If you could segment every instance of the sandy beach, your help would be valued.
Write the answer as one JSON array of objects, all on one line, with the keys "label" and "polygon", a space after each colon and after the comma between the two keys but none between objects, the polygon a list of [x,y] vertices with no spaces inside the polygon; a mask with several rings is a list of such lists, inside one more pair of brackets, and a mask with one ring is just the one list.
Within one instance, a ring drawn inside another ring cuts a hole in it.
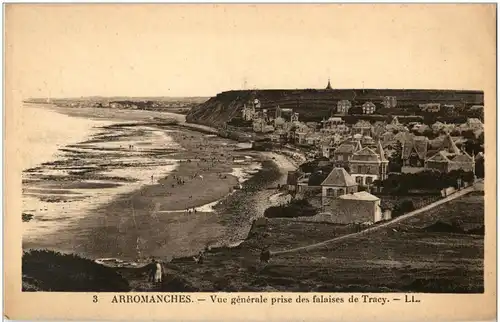
[{"label": "sandy beach", "polygon": [[[195,253],[208,246],[230,245],[245,238],[253,218],[260,216],[271,203],[269,198],[277,192],[275,186],[286,181],[286,172],[295,166],[286,158],[279,154],[263,153],[249,150],[247,145],[192,130],[185,127],[149,119],[143,115],[143,111],[127,111],[103,109],[91,109],[72,111],[62,109],[58,111],[67,115],[113,121],[111,125],[103,126],[87,140],[61,148],[59,159],[28,170],[23,175],[24,198],[38,201],[35,206],[40,207],[40,201],[46,200],[41,208],[29,209],[29,201],[24,210],[34,217],[26,225],[23,241],[23,249],[42,248],[74,253],[91,258],[117,258],[128,261],[140,262],[152,256],[166,260]],[[141,115],[134,123],[134,115]]]}]

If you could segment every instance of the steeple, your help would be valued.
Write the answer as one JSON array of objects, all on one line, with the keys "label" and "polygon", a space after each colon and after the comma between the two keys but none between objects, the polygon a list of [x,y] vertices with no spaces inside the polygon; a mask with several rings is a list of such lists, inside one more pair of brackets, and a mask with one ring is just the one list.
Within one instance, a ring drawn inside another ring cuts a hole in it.
[{"label": "steeple", "polygon": [[330,78],[328,79],[328,83],[326,89],[327,90],[332,90],[331,83],[330,82]]}]

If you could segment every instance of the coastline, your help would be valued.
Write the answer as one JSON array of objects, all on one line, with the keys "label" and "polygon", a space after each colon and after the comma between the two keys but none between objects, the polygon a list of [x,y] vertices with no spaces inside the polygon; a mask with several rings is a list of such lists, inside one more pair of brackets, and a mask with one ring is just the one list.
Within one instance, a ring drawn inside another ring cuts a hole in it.
[{"label": "coastline", "polygon": [[[78,225],[66,233],[73,235],[72,240],[63,237],[57,244],[70,243],[74,245],[70,251],[85,257],[94,258],[117,258],[128,261],[141,261],[148,257],[153,256],[167,260],[174,257],[185,256],[196,253],[209,245],[224,246],[236,243],[244,239],[248,233],[253,216],[262,215],[264,209],[269,206],[268,197],[276,192],[266,188],[286,179],[287,170],[294,167],[291,163],[286,170],[281,167],[286,163],[286,158],[280,155],[246,150],[237,142],[204,134],[206,126],[199,131],[196,127],[177,125],[162,125],[159,121],[151,125],[161,131],[167,131],[173,141],[180,145],[181,149],[176,151],[157,151],[153,158],[168,158],[176,161],[176,166],[166,175],[155,174],[155,184],[144,184],[133,191],[119,195],[107,203],[94,209],[92,215],[79,219]],[[96,118],[126,121],[131,121],[130,114],[126,115],[119,111],[107,111],[105,118],[101,113]],[[94,118],[95,109],[79,110],[77,116]],[[90,231],[89,239],[77,235],[78,226]],[[184,209],[199,206],[197,213],[187,214]],[[173,176],[182,177],[185,183],[179,186]],[[243,201],[244,204],[252,204],[252,209],[234,205]],[[261,176],[257,185],[252,179],[263,172],[268,174]],[[241,215],[239,211],[246,211],[245,219],[233,220]],[[65,113],[69,109],[54,108],[61,113]],[[278,173],[267,183],[271,172]],[[284,159],[280,164],[275,164],[280,157]],[[261,169],[257,166],[260,162],[265,165]],[[112,114],[119,114],[118,118],[112,118]],[[233,189],[241,184],[243,189]],[[243,174],[246,178],[237,179]]]}]

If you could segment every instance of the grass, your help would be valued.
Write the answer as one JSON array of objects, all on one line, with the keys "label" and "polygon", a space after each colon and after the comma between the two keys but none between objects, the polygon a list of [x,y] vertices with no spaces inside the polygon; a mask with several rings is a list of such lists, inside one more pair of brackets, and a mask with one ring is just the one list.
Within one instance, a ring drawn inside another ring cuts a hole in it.
[{"label": "grass", "polygon": [[483,236],[479,235],[427,232],[423,228],[437,221],[452,222],[459,218],[464,229],[482,225],[484,218],[484,196],[471,194],[387,228],[350,240],[309,251],[280,255],[272,258],[269,264],[260,263],[259,256],[262,247],[269,246],[273,249],[288,249],[330,239],[340,234],[349,232],[345,226],[295,222],[284,219],[269,219],[267,225],[253,229],[248,239],[236,248],[214,250],[207,254],[204,265],[198,265],[187,259],[174,260],[171,264],[171,269],[186,282],[202,291],[307,291],[330,292],[420,292],[443,293],[480,293],[484,291],[483,280],[483,263],[484,253]]}]

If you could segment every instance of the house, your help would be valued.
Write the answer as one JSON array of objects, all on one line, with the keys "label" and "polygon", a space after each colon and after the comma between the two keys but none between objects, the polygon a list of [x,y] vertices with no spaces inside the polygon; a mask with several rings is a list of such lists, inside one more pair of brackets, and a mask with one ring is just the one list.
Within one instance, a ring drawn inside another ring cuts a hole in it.
[{"label": "house", "polygon": [[395,134],[393,138],[394,142],[399,142],[402,144],[406,141],[412,139],[414,135],[408,132],[397,132],[399,133]]},{"label": "house", "polygon": [[416,136],[412,138],[403,142],[401,159],[402,158],[404,166],[415,167],[424,167],[428,149],[428,138],[423,136]]},{"label": "house", "polygon": [[296,144],[306,144],[305,141],[306,135],[312,131],[308,126],[302,123],[298,122],[296,122],[294,126],[295,127],[291,133],[290,132],[292,141]]},{"label": "house", "polygon": [[375,180],[385,180],[387,176],[388,161],[380,141],[378,141],[376,149],[365,147],[353,154],[349,161],[349,166],[350,172],[360,186],[371,186]]},{"label": "house", "polygon": [[387,131],[383,133],[377,138],[383,143],[383,145],[387,144],[391,144],[395,142],[394,138],[395,134],[394,133],[390,131]]},{"label": "house", "polygon": [[450,135],[447,135],[443,141],[437,153],[426,159],[425,164],[425,169],[432,169],[437,170],[443,172],[449,172],[453,170],[461,170],[471,172],[475,172],[475,162],[474,158],[464,151],[460,151],[453,140]]},{"label": "house", "polygon": [[349,110],[352,106],[351,102],[348,100],[342,100],[337,103],[337,113],[340,114],[347,115],[349,111]]},{"label": "house", "polygon": [[272,142],[280,143],[284,143],[287,141],[287,137],[288,133],[283,130],[279,129],[280,130],[276,130],[273,134],[272,132],[269,136]]},{"label": "house", "polygon": [[288,171],[287,178],[287,187],[289,192],[295,192],[297,188],[299,178],[303,175],[300,171]]},{"label": "house", "polygon": [[387,125],[386,122],[378,121],[377,121],[372,125],[371,134],[372,136],[377,138],[381,136],[386,130]]},{"label": "house", "polygon": [[250,121],[254,119],[254,116],[256,112],[255,109],[254,105],[248,106],[245,103],[242,109],[242,116],[243,120],[248,121]]},{"label": "house", "polygon": [[350,131],[349,127],[344,123],[346,122],[339,117],[331,117],[327,120],[322,120],[323,126],[320,132],[327,133],[334,133],[345,134],[349,132]]},{"label": "house", "polygon": [[469,172],[475,172],[475,164],[474,160],[471,156],[466,153],[460,154],[451,154],[444,151],[440,151],[434,155],[426,160],[425,165],[425,169],[432,169],[437,170],[443,172],[449,172],[453,170],[461,170]]},{"label": "house", "polygon": [[468,118],[466,123],[469,128],[475,131],[476,130],[482,130],[484,126],[480,119],[476,118]]},{"label": "house", "polygon": [[383,220],[382,210],[380,206],[381,199],[365,191],[342,195],[337,198],[328,198],[322,208],[323,211],[329,213],[329,222],[340,224],[361,223],[374,223]]},{"label": "house", "polygon": [[368,136],[363,136],[361,139],[361,143],[362,147],[376,148],[376,142],[372,137]]},{"label": "house", "polygon": [[319,145],[323,137],[321,133],[310,131],[312,132],[307,133],[304,139],[306,145],[313,146]]},{"label": "house", "polygon": [[281,117],[278,117],[273,120],[274,122],[274,127],[277,129],[286,129],[287,127],[287,123],[285,119],[280,116]]},{"label": "house", "polygon": [[360,141],[355,141],[357,142],[347,142],[343,143],[334,150],[333,155],[333,160],[335,165],[341,167],[348,166],[350,160],[353,154],[358,151],[362,149],[362,147]]},{"label": "house", "polygon": [[397,100],[396,96],[385,96],[383,97],[383,101],[382,103],[385,108],[396,108],[397,104]]},{"label": "house", "polygon": [[372,128],[370,122],[364,120],[360,120],[352,126],[352,133],[355,134],[367,135],[371,135]]},{"label": "house", "polygon": [[363,114],[373,114],[375,112],[376,108],[375,104],[372,102],[365,102],[362,106],[362,107]]},{"label": "house", "polygon": [[419,104],[419,108],[424,112],[429,112],[436,113],[440,111],[441,105],[440,103],[426,103],[424,104]]},{"label": "house", "polygon": [[455,105],[449,104],[444,104],[442,108],[442,110],[446,116],[447,115],[450,116],[455,114]]},{"label": "house", "polygon": [[358,186],[354,179],[350,176],[344,168],[336,167],[329,174],[325,180],[321,183],[322,191],[322,200],[325,200],[329,198],[336,197],[346,194],[354,193],[358,191]]},{"label": "house", "polygon": [[394,116],[390,124],[387,125],[386,128],[387,131],[397,131],[399,132],[404,131],[408,131],[408,128],[404,125],[400,123],[398,117],[396,116]]},{"label": "house", "polygon": [[274,126],[272,125],[267,124],[266,120],[263,118],[258,118],[253,120],[253,131],[257,133],[269,133],[274,131]]}]

